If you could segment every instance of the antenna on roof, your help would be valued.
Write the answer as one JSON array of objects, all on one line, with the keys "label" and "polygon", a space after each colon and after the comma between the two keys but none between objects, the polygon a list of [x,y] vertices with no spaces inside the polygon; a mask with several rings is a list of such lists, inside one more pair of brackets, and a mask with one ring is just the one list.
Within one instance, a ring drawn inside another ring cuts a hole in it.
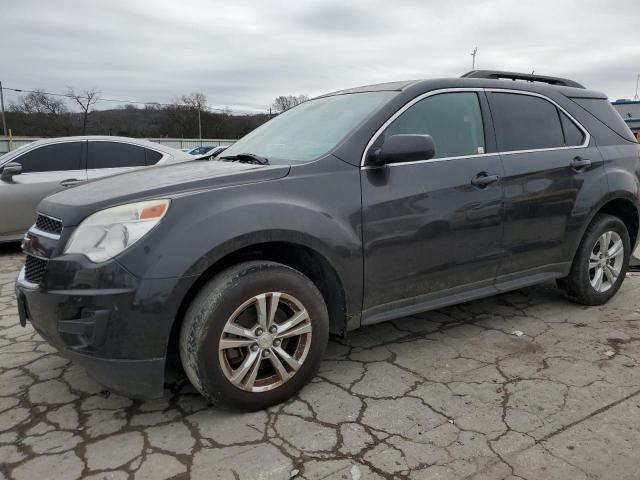
[{"label": "antenna on roof", "polygon": [[472,57],[472,70],[475,70],[475,64],[476,56],[478,49],[477,45],[472,52],[470,54]]},{"label": "antenna on roof", "polygon": [[636,80],[636,87],[635,91],[634,100],[638,100],[639,98],[639,92],[638,94],[640,79],[640,74],[638,74]]}]

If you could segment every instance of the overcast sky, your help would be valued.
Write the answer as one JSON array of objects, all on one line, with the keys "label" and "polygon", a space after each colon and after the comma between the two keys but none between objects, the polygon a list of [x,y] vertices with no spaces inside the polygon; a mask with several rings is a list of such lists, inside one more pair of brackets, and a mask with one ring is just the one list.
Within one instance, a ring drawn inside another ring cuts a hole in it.
[{"label": "overcast sky", "polygon": [[[610,99],[630,98],[634,96],[636,76],[640,71],[640,6],[638,0],[463,1],[389,0],[226,1],[98,0],[3,0],[0,9],[0,80],[7,87],[63,92],[68,84],[79,89],[97,87],[104,97],[167,102],[184,93],[204,92],[211,106],[227,106],[238,110],[266,110],[278,94],[304,94],[311,96],[353,86],[397,80],[457,76],[471,69],[471,50],[478,45],[476,68],[520,71],[569,77],[608,94]],[[98,109],[110,108],[108,103],[100,103]]]}]

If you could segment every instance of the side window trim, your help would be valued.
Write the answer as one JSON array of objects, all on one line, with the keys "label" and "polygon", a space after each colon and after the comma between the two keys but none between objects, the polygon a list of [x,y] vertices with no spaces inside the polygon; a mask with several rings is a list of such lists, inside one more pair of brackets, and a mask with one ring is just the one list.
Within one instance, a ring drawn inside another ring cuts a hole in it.
[{"label": "side window trim", "polygon": [[495,127],[488,99],[485,90],[477,92],[482,115],[485,140],[485,154],[497,154],[497,140]]},{"label": "side window trim", "polygon": [[[453,160],[461,158],[470,158],[494,155],[508,155],[512,154],[569,149],[587,148],[590,142],[591,136],[587,129],[562,107],[547,96],[533,92],[501,88],[493,88],[459,87],[433,90],[420,95],[409,101],[399,109],[376,131],[367,144],[362,154],[360,166],[363,168],[376,168],[366,165],[366,154],[384,131],[392,122],[409,108],[423,99],[433,95],[444,93],[465,92],[477,92],[480,100],[480,106],[483,113],[483,120],[485,131],[485,142],[489,145],[487,140],[491,140],[491,143],[496,142],[495,135],[495,128],[493,120],[487,125],[484,111],[483,98],[484,94],[493,92],[502,93],[509,93],[532,96],[541,98],[549,102],[568,117],[581,131],[584,135],[584,139],[582,144],[578,146],[569,146],[501,152],[497,147],[497,143],[495,143],[495,151],[481,154],[477,154],[454,157],[444,157],[435,159],[423,160],[393,164],[387,166],[395,166]],[[494,139],[488,139],[487,134],[489,130],[494,134]],[[490,102],[487,100],[490,108]]]}]

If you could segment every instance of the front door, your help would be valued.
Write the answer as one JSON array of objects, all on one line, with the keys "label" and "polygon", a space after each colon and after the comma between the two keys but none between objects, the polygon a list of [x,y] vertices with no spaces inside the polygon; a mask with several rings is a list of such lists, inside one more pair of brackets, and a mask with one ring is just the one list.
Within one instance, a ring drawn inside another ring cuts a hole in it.
[{"label": "front door", "polygon": [[393,164],[382,167],[363,167],[361,174],[363,205],[364,282],[365,290],[363,324],[387,319],[403,310],[409,313],[412,306],[465,291],[492,287],[502,253],[502,165],[498,154],[486,154],[491,139],[481,106],[486,110],[486,102],[480,90],[429,95],[410,106],[397,116],[373,143],[371,149],[383,142],[385,136],[396,134],[430,134],[434,139],[436,155],[430,160]]},{"label": "front door", "polygon": [[37,206],[43,198],[63,189],[87,181],[83,155],[86,142],[82,141],[49,144],[34,148],[11,160],[12,163],[18,163],[22,165],[22,173],[12,177],[11,181],[0,181],[0,205],[2,209],[0,225],[0,239],[8,240],[18,238],[28,230],[35,220]]}]

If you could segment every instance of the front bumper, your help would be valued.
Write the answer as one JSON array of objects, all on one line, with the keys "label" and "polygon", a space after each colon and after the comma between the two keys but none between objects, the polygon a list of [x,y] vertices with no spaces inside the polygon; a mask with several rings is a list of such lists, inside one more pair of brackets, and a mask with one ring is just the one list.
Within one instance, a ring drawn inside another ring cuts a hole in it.
[{"label": "front bumper", "polygon": [[33,284],[26,280],[24,267],[16,283],[16,293],[21,324],[30,322],[46,341],[59,350],[62,355],[85,367],[91,376],[108,389],[127,396],[150,398],[161,396],[164,388],[165,362],[168,342],[177,310],[188,283],[180,279],[139,280],[114,260],[97,266],[81,256],[63,256],[50,259],[41,283]]}]

